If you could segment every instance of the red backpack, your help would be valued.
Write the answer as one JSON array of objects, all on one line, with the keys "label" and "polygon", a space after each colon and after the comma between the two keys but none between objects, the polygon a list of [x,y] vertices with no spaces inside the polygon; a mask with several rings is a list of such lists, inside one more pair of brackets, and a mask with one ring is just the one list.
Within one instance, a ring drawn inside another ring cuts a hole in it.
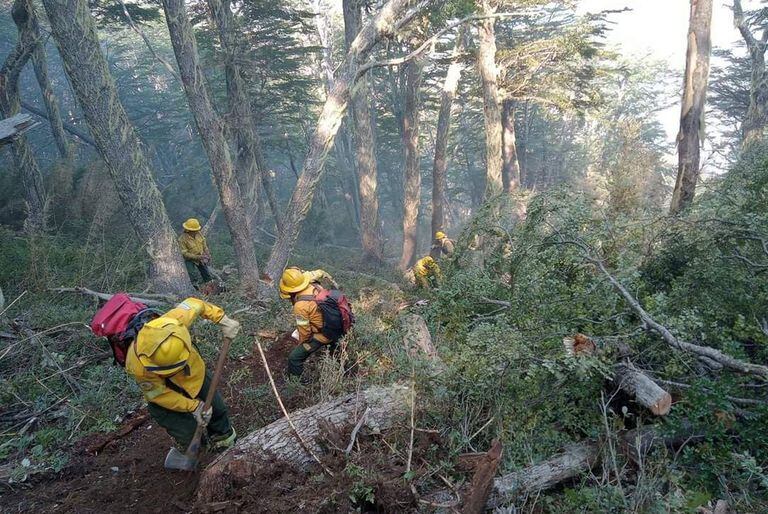
[{"label": "red backpack", "polygon": [[355,317],[352,311],[351,305],[347,298],[341,291],[334,289],[323,289],[313,297],[301,298],[316,302],[323,315],[323,326],[321,331],[323,335],[332,341],[336,341],[349,332],[355,322]]},{"label": "red backpack", "polygon": [[117,293],[104,304],[96,313],[91,322],[91,330],[96,335],[108,338],[112,349],[115,362],[121,366],[125,366],[126,353],[129,345],[146,322],[159,316],[159,312],[131,299],[126,293]]}]

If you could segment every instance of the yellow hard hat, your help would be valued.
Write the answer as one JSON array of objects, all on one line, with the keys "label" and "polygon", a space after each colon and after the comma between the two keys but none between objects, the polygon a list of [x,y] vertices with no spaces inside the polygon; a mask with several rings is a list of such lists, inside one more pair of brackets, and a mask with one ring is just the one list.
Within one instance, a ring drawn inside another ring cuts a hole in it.
[{"label": "yellow hard hat", "polygon": [[311,280],[311,275],[300,270],[300,269],[293,267],[289,267],[283,273],[279,285],[280,296],[284,299],[290,298],[290,294],[299,292],[307,288]]},{"label": "yellow hard hat", "polygon": [[170,336],[160,344],[156,346],[151,355],[139,354],[139,359],[146,370],[161,376],[167,376],[175,374],[186,366],[190,352],[183,340],[176,336]]},{"label": "yellow hard hat", "polygon": [[441,239],[445,239],[447,237],[445,233],[441,231],[437,231],[435,234],[435,238],[439,240]]},{"label": "yellow hard hat", "polygon": [[182,225],[184,229],[191,232],[195,232],[200,231],[202,227],[201,226],[198,220],[194,218],[191,218],[187,220]]}]

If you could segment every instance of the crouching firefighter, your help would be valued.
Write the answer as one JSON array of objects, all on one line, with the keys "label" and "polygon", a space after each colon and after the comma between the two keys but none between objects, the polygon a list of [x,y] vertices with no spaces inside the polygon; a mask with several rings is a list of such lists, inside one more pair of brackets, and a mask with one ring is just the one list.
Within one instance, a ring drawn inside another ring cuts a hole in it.
[{"label": "crouching firefighter", "polygon": [[226,405],[217,390],[211,408],[204,412],[203,407],[212,379],[203,359],[193,343],[189,328],[199,316],[221,326],[223,337],[233,339],[241,328],[238,322],[226,316],[221,308],[196,298],[188,298],[164,314],[132,300],[127,294],[120,293],[113,296],[94,316],[90,327],[96,335],[107,337],[112,347],[116,363],[125,367],[127,373],[134,377],[148,403],[148,410],[153,419],[168,432],[182,451],[189,446],[198,424],[208,423],[203,440],[211,449],[223,449],[234,445],[236,433],[230,422]]},{"label": "crouching firefighter", "polygon": [[354,323],[354,317],[348,298],[337,289],[324,289],[318,284],[320,270],[307,272],[295,267],[285,269],[279,284],[280,297],[291,300],[296,324],[294,335],[299,344],[292,350],[288,357],[287,373],[291,376],[298,377],[303,373],[305,361],[314,353],[326,347],[332,354],[336,351],[339,339],[349,331]]}]

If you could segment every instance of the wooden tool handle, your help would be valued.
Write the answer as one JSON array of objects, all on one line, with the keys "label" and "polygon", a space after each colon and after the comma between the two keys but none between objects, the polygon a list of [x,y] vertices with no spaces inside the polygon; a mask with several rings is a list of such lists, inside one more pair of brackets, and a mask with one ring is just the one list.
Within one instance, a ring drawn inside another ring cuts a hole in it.
[{"label": "wooden tool handle", "polygon": [[[207,411],[211,406],[221,377],[232,340],[229,338],[224,338],[222,347],[220,351],[212,381],[209,387],[203,407],[203,412]],[[196,459],[200,448],[203,431],[206,427],[206,424],[198,423],[197,427],[192,440],[186,452],[186,456],[191,459]]]}]

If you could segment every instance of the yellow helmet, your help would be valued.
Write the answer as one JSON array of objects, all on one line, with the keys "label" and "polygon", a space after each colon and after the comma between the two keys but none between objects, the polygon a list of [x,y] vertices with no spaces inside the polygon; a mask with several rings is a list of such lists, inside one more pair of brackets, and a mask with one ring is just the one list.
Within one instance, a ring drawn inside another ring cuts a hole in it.
[{"label": "yellow helmet", "polygon": [[202,227],[201,226],[198,220],[194,218],[191,218],[187,220],[182,224],[183,228],[187,231],[194,232],[200,231]]},{"label": "yellow helmet", "polygon": [[439,240],[444,239],[447,237],[445,233],[441,231],[437,231],[435,234],[435,238]]},{"label": "yellow helmet", "polygon": [[311,280],[310,274],[304,272],[298,268],[294,267],[288,267],[283,273],[279,285],[280,296],[284,299],[288,299],[292,293],[297,293],[307,288]]},{"label": "yellow helmet", "polygon": [[163,376],[169,376],[174,374],[183,369],[187,364],[190,352],[187,346],[181,338],[174,335],[169,337],[156,346],[149,356],[145,352],[138,355],[140,361],[147,371]]}]

